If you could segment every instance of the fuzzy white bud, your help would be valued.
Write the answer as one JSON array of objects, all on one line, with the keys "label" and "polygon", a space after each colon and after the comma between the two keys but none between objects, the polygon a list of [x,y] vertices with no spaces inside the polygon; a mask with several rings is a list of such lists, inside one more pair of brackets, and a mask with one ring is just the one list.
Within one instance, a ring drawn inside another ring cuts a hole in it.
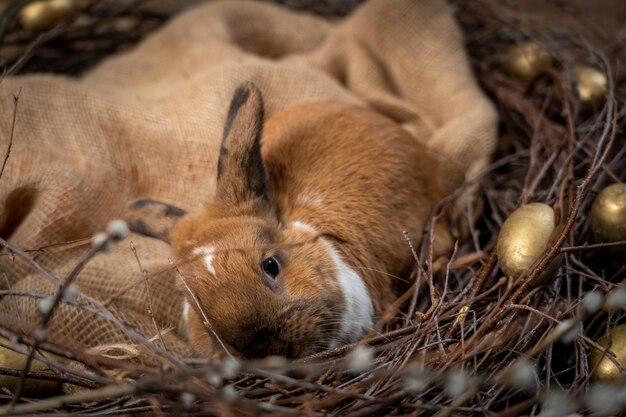
[{"label": "fuzzy white bud", "polygon": [[222,374],[224,378],[229,379],[236,377],[240,369],[240,363],[236,359],[230,358],[225,358],[221,364],[221,368]]},{"label": "fuzzy white bud", "polygon": [[539,417],[558,417],[565,416],[572,412],[572,402],[568,396],[564,393],[560,391],[550,391],[546,396],[543,404],[543,408]]},{"label": "fuzzy white bud", "polygon": [[620,309],[626,307],[626,288],[617,288],[610,292],[607,296],[606,303],[605,305],[607,310],[611,311]]},{"label": "fuzzy white bud", "polygon": [[444,387],[447,394],[449,398],[454,398],[464,393],[469,389],[471,382],[468,376],[459,369],[454,369],[449,372],[446,378]]},{"label": "fuzzy white bud", "polygon": [[414,363],[407,365],[404,369],[404,375],[405,389],[410,392],[414,394],[418,394],[425,390],[430,382],[428,376],[423,367],[423,365]]},{"label": "fuzzy white bud", "polygon": [[551,391],[546,394],[541,413],[540,412],[539,417],[558,417],[565,416],[572,412],[572,406],[573,402],[566,394],[560,391]]},{"label": "fuzzy white bud", "polygon": [[216,373],[214,372],[209,372],[205,375],[209,383],[215,387],[219,387],[222,383],[222,377]]},{"label": "fuzzy white bud", "polygon": [[180,396],[181,402],[182,404],[184,409],[189,410],[193,408],[196,398],[194,394],[187,392],[183,392]]},{"label": "fuzzy white bud", "polygon": [[101,248],[104,252],[108,252],[112,248],[112,244],[110,240],[109,241],[109,236],[105,233],[100,232],[100,233],[95,234],[92,239],[92,246],[95,248]]},{"label": "fuzzy white bud", "polygon": [[39,328],[34,331],[34,335],[35,339],[38,343],[42,343],[46,341],[48,336],[46,329],[42,328]]},{"label": "fuzzy white bud", "polygon": [[580,323],[575,324],[574,320],[570,318],[562,321],[557,325],[553,331],[556,333],[560,333],[562,334],[560,338],[561,341],[566,344],[572,343],[575,339],[582,331],[582,324]]},{"label": "fuzzy white bud", "polygon": [[129,229],[127,224],[124,220],[118,219],[110,222],[107,227],[107,232],[110,238],[115,241],[119,241],[125,239],[129,233]]},{"label": "fuzzy white bud", "polygon": [[359,345],[352,350],[348,357],[348,366],[350,371],[356,373],[364,372],[368,370],[372,367],[374,359],[374,354],[373,350],[369,347],[363,345]]},{"label": "fuzzy white bud", "polygon": [[592,315],[596,313],[601,309],[604,302],[604,295],[598,291],[593,291],[588,293],[584,296],[582,304],[584,309],[587,314]]},{"label": "fuzzy white bud", "polygon": [[573,343],[576,338],[582,334],[583,334],[583,325],[580,321],[579,323],[575,324],[571,330],[564,335],[562,339],[563,343],[568,344]]},{"label": "fuzzy white bud", "polygon": [[536,382],[536,370],[534,364],[525,359],[520,359],[512,365],[507,376],[506,382],[515,387],[522,389],[526,389],[534,387]]},{"label": "fuzzy white bud", "polygon": [[596,414],[603,415],[608,415],[617,413],[622,410],[622,404],[618,401],[619,393],[619,389],[616,387],[611,385],[600,383],[591,385],[586,400],[589,409]]},{"label": "fuzzy white bud", "polygon": [[619,404],[621,404],[626,410],[626,386],[621,386],[623,387],[620,387],[616,395],[616,399]]},{"label": "fuzzy white bud", "polygon": [[72,284],[70,285],[64,289],[63,296],[63,300],[69,302],[74,301],[79,293],[78,288],[74,285]]},{"label": "fuzzy white bud", "polygon": [[226,385],[228,386],[223,387],[222,392],[223,397],[227,402],[232,403],[237,399],[238,395],[236,391],[231,385]]},{"label": "fuzzy white bud", "polygon": [[52,297],[47,297],[42,299],[41,299],[38,304],[38,309],[41,314],[41,315],[45,316],[49,315],[54,305],[54,301]]}]

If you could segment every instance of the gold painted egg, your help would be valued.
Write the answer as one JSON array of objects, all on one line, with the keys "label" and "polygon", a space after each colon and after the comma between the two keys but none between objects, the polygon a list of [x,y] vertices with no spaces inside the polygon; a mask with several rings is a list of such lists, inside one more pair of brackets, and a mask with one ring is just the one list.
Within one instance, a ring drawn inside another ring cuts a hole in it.
[{"label": "gold painted egg", "polygon": [[[626,379],[626,375],[621,373],[618,368],[611,359],[604,355],[603,352],[597,349],[593,349],[590,358],[590,366],[593,371],[592,378],[596,381],[607,382],[622,381]],[[610,350],[619,364],[626,369],[626,324],[622,324],[610,330],[609,332],[611,343]],[[606,348],[609,344],[609,336],[603,336],[598,340],[598,344]]]},{"label": "gold painted egg", "polygon": [[[61,383],[56,381],[34,379],[30,378],[25,381],[24,394],[33,397],[39,397],[51,395],[60,391]],[[21,370],[24,368],[27,357],[21,354],[0,346],[0,367]],[[18,384],[19,378],[14,376],[0,375],[0,386],[14,392]],[[49,368],[42,362],[34,359],[29,370],[33,372],[40,372]],[[0,338],[1,342],[6,345],[10,345],[10,342],[3,338]]]},{"label": "gold painted egg", "polygon": [[552,58],[547,51],[532,41],[528,41],[511,47],[507,51],[505,60],[502,66],[504,71],[523,81],[528,81],[538,76],[552,66]]},{"label": "gold painted egg", "polygon": [[589,110],[600,106],[605,102],[607,93],[607,80],[603,72],[596,68],[590,66],[578,65],[572,69],[574,78],[576,82],[576,87],[580,101],[584,109]]},{"label": "gold painted egg", "polygon": [[73,0],[41,0],[30,3],[21,10],[20,15],[20,19],[21,23],[24,28],[34,32],[43,31],[51,28],[71,15],[74,11],[74,4]]},{"label": "gold painted egg", "polygon": [[591,226],[598,239],[604,242],[612,242],[626,240],[626,183],[618,183],[609,186],[602,190],[594,200],[591,211]]},{"label": "gold painted egg", "polygon": [[[532,267],[541,257],[547,248],[549,243],[553,242],[562,228],[556,226],[554,210],[548,205],[541,203],[530,203],[515,210],[505,221],[498,236],[496,250],[499,263],[502,270],[508,277],[517,278]],[[555,273],[562,259],[562,255],[558,255],[544,271],[537,282],[543,281]]]}]

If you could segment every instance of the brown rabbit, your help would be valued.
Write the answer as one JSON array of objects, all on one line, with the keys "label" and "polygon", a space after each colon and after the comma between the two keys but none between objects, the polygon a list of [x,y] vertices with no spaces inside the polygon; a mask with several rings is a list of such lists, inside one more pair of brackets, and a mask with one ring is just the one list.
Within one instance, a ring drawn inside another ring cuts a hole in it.
[{"label": "brown rabbit", "polygon": [[[263,128],[264,114],[261,92],[251,83],[245,83],[235,91],[225,124],[218,164],[216,193],[201,212],[187,215],[176,221],[182,212],[168,204],[155,209],[152,201],[142,200],[130,205],[137,214],[130,228],[165,239],[169,236],[176,255],[182,260],[179,287],[188,295],[185,310],[191,344],[198,354],[206,355],[218,349],[226,349],[233,354],[250,358],[272,355],[298,357],[363,338],[380,314],[394,301],[397,277],[407,277],[413,262],[403,231],[418,241],[434,202],[441,197],[438,182],[426,151],[414,138],[393,122],[370,110],[352,105],[333,103],[302,104],[277,113]],[[160,223],[153,223],[160,211]],[[170,235],[168,227],[175,222]]]}]

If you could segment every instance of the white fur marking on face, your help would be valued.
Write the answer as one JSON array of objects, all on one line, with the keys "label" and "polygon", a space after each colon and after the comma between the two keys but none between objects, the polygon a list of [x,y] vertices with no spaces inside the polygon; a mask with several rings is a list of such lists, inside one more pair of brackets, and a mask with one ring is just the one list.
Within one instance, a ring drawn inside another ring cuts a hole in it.
[{"label": "white fur marking on face", "polygon": [[299,204],[307,206],[307,205],[318,206],[322,206],[324,202],[321,198],[317,197],[315,197],[308,189],[306,190],[305,190],[297,197],[296,202]]},{"label": "white fur marking on face", "polygon": [[188,323],[189,321],[189,311],[190,307],[189,303],[185,298],[183,305],[183,316],[185,323]]},{"label": "white fur marking on face", "polygon": [[[344,262],[338,252],[330,243],[326,242],[329,248],[330,255],[337,270],[338,280],[344,296],[345,304],[345,310],[343,314],[340,329],[339,340],[343,342],[354,342],[359,340],[373,325],[373,307],[370,295],[362,278],[351,268]],[[331,341],[331,346],[335,343]]]},{"label": "white fur marking on face", "polygon": [[213,265],[214,255],[214,251],[213,247],[201,247],[194,249],[192,253],[195,255],[202,254],[204,255],[204,261],[207,268],[209,272],[215,275],[216,273],[215,269]]},{"label": "white fur marking on face", "polygon": [[[339,253],[330,242],[324,239],[321,239],[326,245],[334,265],[337,271],[338,281],[344,297],[345,306],[337,339],[330,342],[329,347],[332,348],[337,346],[342,343],[348,343],[358,341],[373,326],[373,306],[369,292],[362,278],[351,268],[344,262]],[[307,231],[311,233],[316,233],[315,229],[309,225],[298,220],[292,222],[293,227],[299,228]]]},{"label": "white fur marking on face", "polygon": [[315,233],[315,229],[309,225],[302,222],[298,220],[294,221],[293,220],[292,225],[293,227],[305,230],[311,233]]}]

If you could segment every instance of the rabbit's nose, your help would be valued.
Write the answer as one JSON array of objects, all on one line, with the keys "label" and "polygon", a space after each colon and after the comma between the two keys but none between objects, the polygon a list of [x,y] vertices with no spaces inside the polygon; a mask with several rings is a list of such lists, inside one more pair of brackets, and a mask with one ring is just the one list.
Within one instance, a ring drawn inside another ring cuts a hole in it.
[{"label": "rabbit's nose", "polygon": [[253,359],[265,357],[271,355],[289,356],[290,350],[290,344],[280,340],[279,336],[277,332],[269,329],[256,330],[244,343],[238,343],[236,342],[231,345],[247,358]]}]

